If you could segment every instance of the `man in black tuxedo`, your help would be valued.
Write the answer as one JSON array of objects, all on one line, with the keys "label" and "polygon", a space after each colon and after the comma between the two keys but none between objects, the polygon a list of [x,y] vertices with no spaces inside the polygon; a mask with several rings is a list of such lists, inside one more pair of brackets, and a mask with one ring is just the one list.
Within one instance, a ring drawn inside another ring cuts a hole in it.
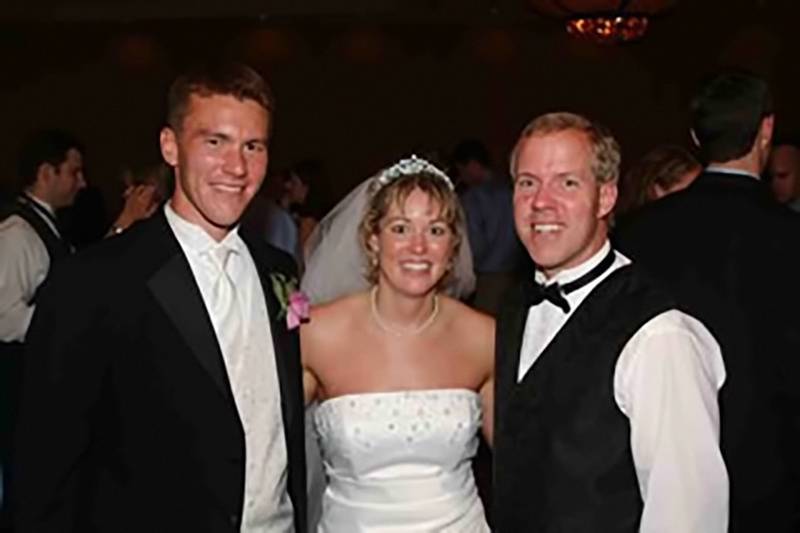
[{"label": "man in black tuxedo", "polygon": [[717,394],[726,376],[718,344],[702,323],[677,309],[672,298],[624,256],[613,250],[607,238],[608,218],[616,200],[620,155],[617,143],[605,129],[572,113],[551,113],[534,119],[523,132],[511,157],[511,173],[514,179],[514,214],[517,233],[537,266],[536,278],[508,297],[497,321],[494,453],[494,526],[499,533],[622,533],[669,531],[685,533],[722,533],[728,529],[728,481],[718,444],[719,426]]},{"label": "man in black tuxedo", "polygon": [[722,419],[721,444],[731,483],[731,532],[784,532],[800,530],[796,466],[800,444],[797,437],[798,408],[800,404],[800,334],[796,327],[797,306],[800,299],[800,218],[774,201],[759,176],[767,162],[773,130],[773,115],[767,83],[744,73],[729,73],[717,76],[705,83],[691,102],[692,132],[707,167],[689,188],[647,206],[620,228],[616,236],[620,248],[658,277],[670,284],[681,306],[707,324],[722,346],[728,378],[720,396]]},{"label": "man in black tuxedo", "polygon": [[31,327],[11,493],[16,532],[141,532],[145,531],[270,532],[305,531],[305,473],[303,406],[298,336],[287,329],[284,304],[272,285],[296,274],[291,258],[236,227],[240,216],[265,178],[273,101],[267,84],[254,70],[236,64],[195,70],[179,77],[170,88],[167,122],[160,135],[162,156],[175,172],[177,190],[161,212],[77,256],[58,272],[43,292]]}]

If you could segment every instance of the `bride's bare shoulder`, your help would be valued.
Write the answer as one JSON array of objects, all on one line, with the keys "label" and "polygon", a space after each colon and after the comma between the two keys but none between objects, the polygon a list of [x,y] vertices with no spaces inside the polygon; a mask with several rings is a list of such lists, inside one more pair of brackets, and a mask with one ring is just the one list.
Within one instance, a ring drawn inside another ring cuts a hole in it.
[{"label": "bride's bare shoulder", "polygon": [[443,298],[443,307],[447,310],[449,318],[448,323],[451,338],[458,344],[461,352],[474,354],[482,359],[493,357],[495,334],[495,321],[493,317],[470,307],[457,300],[449,298]]},{"label": "bride's bare shoulder", "polygon": [[329,302],[311,307],[309,322],[303,326],[309,333],[327,336],[332,333],[345,329],[352,325],[359,317],[363,317],[368,304],[367,293],[362,292],[344,296]]},{"label": "bride's bare shoulder", "polygon": [[300,331],[301,351],[305,366],[312,367],[319,377],[324,374],[324,368],[333,361],[337,360],[340,354],[349,352],[347,344],[355,341],[359,318],[368,313],[368,301],[363,294],[352,294],[321,305],[312,306],[309,321],[301,326]]},{"label": "bride's bare shoulder", "polygon": [[442,300],[452,318],[453,327],[469,335],[470,332],[484,336],[494,334],[495,321],[493,317],[484,313],[474,309],[459,301],[449,297],[443,297]]}]

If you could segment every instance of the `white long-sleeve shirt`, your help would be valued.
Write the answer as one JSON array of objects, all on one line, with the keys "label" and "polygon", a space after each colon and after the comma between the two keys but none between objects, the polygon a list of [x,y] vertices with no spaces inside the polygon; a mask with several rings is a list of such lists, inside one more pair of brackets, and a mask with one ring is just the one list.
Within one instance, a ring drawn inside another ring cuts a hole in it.
[{"label": "white long-sleeve shirt", "polygon": [[[49,271],[51,261],[44,243],[30,224],[18,215],[12,215],[0,223],[0,340],[5,342],[24,341],[35,307],[31,302],[39,286],[45,279]],[[54,214],[52,207],[38,199],[30,197],[50,213]],[[43,215],[42,218],[58,236],[58,229]]]},{"label": "white long-sleeve shirt", "polygon": [[[717,394],[725,380],[725,369],[719,345],[702,323],[679,310],[669,310],[654,317],[637,331],[625,345],[617,361],[614,377],[615,403],[630,422],[632,456],[644,505],[640,532],[722,533],[728,530],[728,477],[719,447],[719,413]],[[603,275],[565,296],[570,305],[570,312],[566,313],[547,300],[530,308],[523,336],[518,377],[520,381],[590,292],[615,270],[631,262],[616,251],[614,263]],[[607,241],[602,249],[581,265],[560,272],[545,282],[541,273],[537,273],[538,282],[565,284],[578,278],[600,263],[611,249]]]}]

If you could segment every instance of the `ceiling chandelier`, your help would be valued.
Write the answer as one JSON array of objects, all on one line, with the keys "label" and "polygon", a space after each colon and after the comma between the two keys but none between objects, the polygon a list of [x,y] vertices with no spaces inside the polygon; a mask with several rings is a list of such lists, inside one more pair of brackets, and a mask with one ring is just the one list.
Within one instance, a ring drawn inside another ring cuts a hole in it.
[{"label": "ceiling chandelier", "polygon": [[678,0],[529,0],[536,11],[548,16],[557,18],[564,21],[567,32],[571,35],[604,44],[610,44],[630,42],[642,38],[646,32],[652,17],[665,11],[673,6]]}]

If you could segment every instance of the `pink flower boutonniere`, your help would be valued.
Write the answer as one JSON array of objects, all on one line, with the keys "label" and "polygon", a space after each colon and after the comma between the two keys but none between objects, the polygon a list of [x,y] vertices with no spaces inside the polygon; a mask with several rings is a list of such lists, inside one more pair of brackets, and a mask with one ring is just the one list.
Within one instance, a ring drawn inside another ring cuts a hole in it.
[{"label": "pink flower boutonniere", "polygon": [[280,319],[285,316],[288,330],[292,330],[309,321],[309,311],[310,303],[308,297],[303,292],[298,289],[297,279],[293,277],[288,277],[280,273],[274,273],[270,275],[273,291],[281,307],[278,317]]}]

